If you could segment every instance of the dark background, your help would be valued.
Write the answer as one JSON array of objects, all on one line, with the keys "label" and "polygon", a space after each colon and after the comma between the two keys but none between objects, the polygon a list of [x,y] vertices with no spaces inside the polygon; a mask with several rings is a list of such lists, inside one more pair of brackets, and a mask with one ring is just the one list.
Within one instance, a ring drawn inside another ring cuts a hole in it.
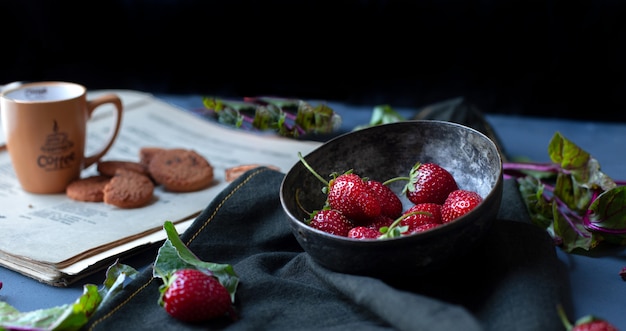
[{"label": "dark background", "polygon": [[0,84],[13,81],[64,80],[79,82],[91,89],[125,88],[157,93],[195,93],[228,97],[271,95],[311,99],[321,99],[371,105],[384,103],[399,107],[418,107],[462,95],[485,112],[608,121],[626,121],[626,1],[420,1],[339,1],[168,0],[136,1],[125,0],[64,1],[27,0],[0,2],[2,17],[2,67],[0,71]]}]

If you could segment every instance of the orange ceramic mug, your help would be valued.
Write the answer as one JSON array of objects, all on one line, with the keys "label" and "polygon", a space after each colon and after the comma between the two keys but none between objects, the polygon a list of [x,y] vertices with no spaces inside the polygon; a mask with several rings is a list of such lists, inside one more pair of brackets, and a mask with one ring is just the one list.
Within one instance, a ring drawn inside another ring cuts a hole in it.
[{"label": "orange ceramic mug", "polygon": [[[117,137],[121,123],[123,107],[120,97],[112,93],[88,100],[86,88],[78,84],[66,82],[36,82],[22,85],[2,91],[0,98],[0,110],[7,148],[17,177],[23,189],[28,192],[49,194],[64,192],[68,184],[79,177],[82,170],[95,163],[108,152]],[[87,123],[95,109],[103,104],[113,104],[115,109],[109,135],[102,147],[91,155],[85,155],[85,148],[87,137]]]}]

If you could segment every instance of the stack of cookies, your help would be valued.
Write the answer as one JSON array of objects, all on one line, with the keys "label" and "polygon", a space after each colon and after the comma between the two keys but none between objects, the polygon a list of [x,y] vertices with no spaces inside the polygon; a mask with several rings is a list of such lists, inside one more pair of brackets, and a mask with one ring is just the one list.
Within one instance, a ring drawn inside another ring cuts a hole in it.
[{"label": "stack of cookies", "polygon": [[161,185],[165,190],[173,192],[190,192],[199,190],[209,187],[214,179],[213,166],[203,157],[193,150],[178,148],[167,149],[156,147],[145,147],[140,150],[139,162],[115,160],[102,161],[97,164],[98,174],[77,180],[69,184],[66,190],[67,196],[74,200],[92,202],[101,202],[121,208],[137,208],[149,204],[153,198],[155,185]]}]

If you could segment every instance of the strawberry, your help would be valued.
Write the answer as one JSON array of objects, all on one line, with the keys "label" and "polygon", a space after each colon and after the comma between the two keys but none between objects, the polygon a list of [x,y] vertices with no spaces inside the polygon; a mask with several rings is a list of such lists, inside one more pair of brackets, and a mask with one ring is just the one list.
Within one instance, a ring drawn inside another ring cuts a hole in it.
[{"label": "strawberry", "polygon": [[312,217],[309,222],[309,226],[322,231],[332,234],[347,237],[350,230],[354,225],[344,214],[337,210],[331,209],[323,209],[313,213]]},{"label": "strawberry", "polygon": [[453,191],[450,193],[441,207],[442,222],[447,223],[469,212],[482,202],[482,198],[477,192],[459,189]]},{"label": "strawberry", "polygon": [[577,320],[574,325],[570,322],[561,304],[557,305],[557,311],[560,318],[564,326],[566,331],[619,331],[616,327],[607,321],[603,319],[590,315],[585,316]]},{"label": "strawberry", "polygon": [[376,239],[381,233],[376,229],[374,229],[369,227],[361,226],[356,226],[350,230],[347,236],[348,238],[359,239]]},{"label": "strawberry", "polygon": [[365,180],[358,175],[350,172],[346,172],[333,179],[329,183],[329,188],[327,197],[328,203],[332,209],[335,209],[341,212],[348,218],[358,224],[365,222],[381,214],[381,205],[377,194],[367,185]]},{"label": "strawberry", "polygon": [[618,329],[612,325],[607,321],[603,320],[593,320],[595,321],[583,322],[585,323],[575,325],[571,330],[572,331],[618,331]]},{"label": "strawberry", "polygon": [[367,184],[378,197],[381,207],[381,214],[389,217],[393,219],[397,218],[402,214],[403,206],[401,201],[397,194],[393,192],[390,188],[383,183],[379,181],[372,180],[368,180]]},{"label": "strawberry", "polygon": [[381,214],[377,217],[376,217],[369,222],[364,225],[367,227],[375,230],[379,230],[382,227],[389,227],[393,222],[395,220],[387,216]]},{"label": "strawberry", "polygon": [[338,176],[333,172],[331,181],[327,181],[312,168],[305,160],[299,152],[298,156],[304,166],[317,178],[326,185],[322,191],[327,194],[327,199],[326,204],[332,209],[338,210],[355,223],[364,222],[381,214],[381,205],[377,195],[367,184],[367,180],[354,173],[350,170]]},{"label": "strawberry", "polygon": [[401,221],[401,226],[408,226],[408,232],[413,232],[418,226],[426,224],[442,224],[441,207],[439,204],[431,203],[421,203],[412,206],[403,213],[407,214],[420,211],[426,213],[418,213],[408,216]]},{"label": "strawberry", "polygon": [[414,165],[409,174],[409,181],[405,186],[403,192],[411,202],[415,204],[424,203],[430,203],[443,204],[449,193],[459,188],[453,176],[453,175],[444,168],[435,163],[418,163]]},{"label": "strawberry", "polygon": [[442,224],[436,223],[425,223],[423,224],[417,225],[417,226],[410,230],[405,233],[412,234],[423,232],[437,227],[441,225]]},{"label": "strawberry", "polygon": [[221,284],[217,278],[197,269],[180,269],[173,272],[166,282],[161,288],[161,296],[159,302],[164,308],[167,313],[176,319],[187,322],[199,322],[226,315],[233,310],[231,298],[229,291]]}]

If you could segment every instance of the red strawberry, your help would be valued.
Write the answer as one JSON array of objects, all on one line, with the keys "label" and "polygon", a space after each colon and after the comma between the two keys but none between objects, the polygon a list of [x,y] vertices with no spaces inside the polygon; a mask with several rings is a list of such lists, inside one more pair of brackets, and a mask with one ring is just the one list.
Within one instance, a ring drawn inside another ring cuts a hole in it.
[{"label": "red strawberry", "polygon": [[441,225],[442,224],[434,223],[423,223],[425,224],[418,225],[412,229],[408,231],[407,232],[407,233],[412,234],[423,232],[437,227]]},{"label": "red strawberry", "polygon": [[430,203],[443,204],[449,193],[457,189],[458,186],[452,174],[442,167],[434,163],[417,163],[411,170],[409,176],[409,181],[405,186],[403,192],[411,202],[415,204],[424,203]]},{"label": "red strawberry", "polygon": [[305,160],[299,152],[298,156],[304,166],[317,178],[326,185],[323,190],[327,195],[327,199],[326,203],[331,209],[335,209],[341,212],[349,219],[356,223],[361,222],[365,222],[381,214],[381,206],[377,194],[366,184],[367,180],[355,174],[350,170],[338,176],[333,172],[333,179],[327,181],[314,170]]},{"label": "red strawberry", "polygon": [[482,202],[482,198],[480,195],[473,191],[459,189],[450,193],[441,207],[442,223],[448,223],[465,214],[473,209]]},{"label": "red strawberry", "polygon": [[401,221],[401,226],[407,226],[408,228],[407,232],[413,232],[414,229],[421,225],[432,223],[433,224],[442,224],[441,207],[439,204],[431,203],[421,203],[411,207],[404,212],[405,215],[410,213],[417,212],[427,212],[425,213],[419,213],[408,216]]},{"label": "red strawberry", "polygon": [[381,233],[376,229],[371,228],[363,226],[358,226],[351,229],[348,234],[347,237],[355,239],[376,239]]},{"label": "red strawberry", "polygon": [[393,219],[397,218],[402,214],[403,206],[401,201],[397,194],[382,182],[373,180],[368,180],[367,184],[378,197],[381,207],[381,214],[389,217]]},{"label": "red strawberry", "polygon": [[571,330],[572,331],[618,331],[618,329],[612,325],[607,321],[601,320],[593,320],[595,321],[591,321],[580,324],[575,325]]},{"label": "red strawberry", "polygon": [[607,321],[603,319],[590,315],[585,316],[577,320],[574,325],[570,322],[561,304],[557,305],[557,311],[560,318],[564,326],[566,331],[619,331],[616,327]]},{"label": "red strawberry", "polygon": [[333,179],[329,182],[329,187],[327,199],[331,208],[340,211],[348,218],[356,223],[360,223],[365,222],[381,214],[381,205],[375,192],[367,185],[365,180],[356,174],[349,172],[341,175]]},{"label": "red strawberry", "polygon": [[336,210],[332,209],[323,209],[314,213],[309,223],[309,226],[322,231],[332,234],[346,237],[350,229],[354,227],[354,224],[342,213]]},{"label": "red strawberry", "polygon": [[369,222],[363,225],[371,229],[378,230],[382,227],[387,227],[391,225],[394,221],[395,220],[387,216],[381,214],[377,217],[376,217]]},{"label": "red strawberry", "polygon": [[232,311],[232,303],[230,294],[226,288],[221,284],[217,278],[196,269],[181,269],[174,272],[161,289],[162,293],[160,303],[168,314],[177,319],[187,322],[199,322],[226,315]]}]

